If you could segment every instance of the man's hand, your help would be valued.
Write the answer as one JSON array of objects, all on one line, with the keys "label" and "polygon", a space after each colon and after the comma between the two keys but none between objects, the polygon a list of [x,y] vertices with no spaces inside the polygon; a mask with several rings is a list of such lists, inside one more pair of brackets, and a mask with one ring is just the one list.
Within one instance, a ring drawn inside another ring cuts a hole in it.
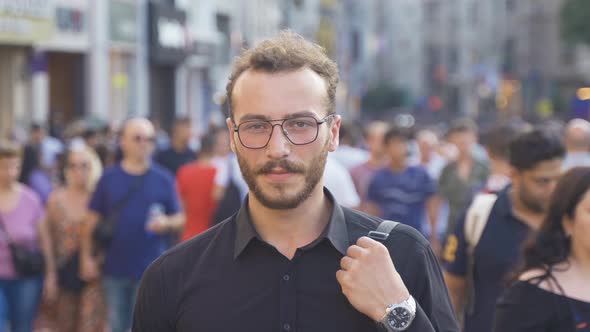
[{"label": "man's hand", "polygon": [[366,237],[361,237],[356,244],[349,247],[346,256],[341,259],[341,269],[336,274],[337,279],[341,286],[343,293],[356,310],[379,322],[383,317],[388,306],[406,300],[410,295],[400,276],[396,270],[386,247],[381,243]]},{"label": "man's hand", "polygon": [[160,234],[164,234],[169,232],[170,230],[170,223],[168,217],[164,215],[163,215],[156,217],[149,221],[147,225],[147,230],[153,233]]}]

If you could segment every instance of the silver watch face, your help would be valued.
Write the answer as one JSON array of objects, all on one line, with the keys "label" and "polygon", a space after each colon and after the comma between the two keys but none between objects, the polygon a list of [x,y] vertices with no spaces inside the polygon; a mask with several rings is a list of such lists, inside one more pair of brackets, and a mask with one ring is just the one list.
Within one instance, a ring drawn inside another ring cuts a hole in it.
[{"label": "silver watch face", "polygon": [[387,322],[392,329],[399,330],[403,330],[408,327],[412,319],[412,314],[407,308],[403,307],[394,307],[389,313],[387,317]]}]

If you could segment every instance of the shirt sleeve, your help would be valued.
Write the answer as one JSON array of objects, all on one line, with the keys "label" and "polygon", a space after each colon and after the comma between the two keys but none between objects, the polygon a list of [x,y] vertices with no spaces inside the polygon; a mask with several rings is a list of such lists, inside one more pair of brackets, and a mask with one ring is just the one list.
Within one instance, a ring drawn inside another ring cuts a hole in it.
[{"label": "shirt sleeve", "polygon": [[164,203],[164,208],[167,215],[172,215],[180,212],[180,201],[177,188],[175,182],[171,176],[167,176],[166,179],[167,194]]},{"label": "shirt sleeve", "polygon": [[47,213],[39,196],[35,195],[33,195],[33,205],[35,213],[35,225],[41,222],[43,222],[46,218],[46,213]]},{"label": "shirt sleeve", "polygon": [[468,259],[467,246],[464,231],[465,226],[466,212],[464,212],[459,219],[455,227],[447,236],[444,242],[441,258],[442,263],[445,270],[455,275],[462,276],[466,276],[467,272],[467,257]]},{"label": "shirt sleeve", "polygon": [[106,182],[104,175],[99,180],[93,193],[88,206],[90,210],[102,216],[102,217],[106,216],[107,203],[106,200],[106,186],[105,182]]},{"label": "shirt sleeve", "polygon": [[423,186],[426,198],[427,197],[429,197],[433,195],[437,192],[437,185],[436,183],[424,168],[423,170],[422,168],[424,181],[424,186]]},{"label": "shirt sleeve", "polygon": [[370,201],[374,203],[378,202],[379,199],[378,194],[378,175],[377,173],[370,179],[367,191],[367,197],[368,201]]},{"label": "shirt sleeve", "polygon": [[416,240],[410,242],[414,244],[396,250],[404,250],[403,254],[399,253],[393,257],[395,262],[400,263],[396,267],[411,295],[415,298],[417,306],[415,319],[406,331],[410,332],[451,331],[459,331],[448,293],[437,258],[425,239],[419,245]]},{"label": "shirt sleeve", "polygon": [[452,190],[453,189],[449,188],[448,181],[448,179],[452,170],[452,163],[448,163],[443,169],[439,178],[438,185],[438,189],[441,196],[448,200],[448,197],[452,195]]},{"label": "shirt sleeve", "polygon": [[146,271],[143,276],[139,287],[134,310],[132,328],[132,332],[172,332],[176,331],[171,319],[170,310],[172,307],[167,301],[164,290],[164,285],[162,269],[161,265],[163,261],[159,260],[152,264]]}]

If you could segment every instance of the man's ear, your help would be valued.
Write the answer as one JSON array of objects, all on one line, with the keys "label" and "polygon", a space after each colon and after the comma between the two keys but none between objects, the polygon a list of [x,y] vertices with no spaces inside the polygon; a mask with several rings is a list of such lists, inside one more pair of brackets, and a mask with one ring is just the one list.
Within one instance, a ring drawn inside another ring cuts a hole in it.
[{"label": "man's ear", "polygon": [[341,119],[340,115],[334,115],[332,121],[331,120],[330,134],[329,151],[332,152],[336,150],[339,144],[339,132],[341,124]]},{"label": "man's ear", "polygon": [[235,140],[234,140],[236,132],[234,130],[234,124],[231,118],[227,117],[226,122],[228,129],[229,133],[230,143],[231,150],[235,153],[236,153],[236,149]]}]

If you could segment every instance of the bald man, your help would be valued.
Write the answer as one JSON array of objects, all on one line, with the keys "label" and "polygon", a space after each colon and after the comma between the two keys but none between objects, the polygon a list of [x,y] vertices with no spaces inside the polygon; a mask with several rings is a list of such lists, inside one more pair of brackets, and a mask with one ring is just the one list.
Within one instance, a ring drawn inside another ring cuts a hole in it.
[{"label": "bald man", "polygon": [[567,124],[564,136],[564,142],[567,152],[563,165],[563,170],[566,171],[573,167],[582,166],[590,166],[590,122],[583,119],[573,119]]},{"label": "bald man", "polygon": [[[122,130],[120,145],[123,155],[121,162],[105,170],[90,201],[81,244],[80,276],[89,283],[102,277],[109,313],[109,322],[113,332],[127,331],[131,326],[132,310],[139,281],[146,268],[168,248],[168,233],[180,231],[184,225],[184,219],[182,215],[173,177],[168,171],[151,162],[151,157],[155,146],[155,131],[150,121],[143,118],[135,118],[127,121]],[[103,236],[98,239],[96,230],[104,229],[105,224],[112,225],[112,237]],[[100,265],[94,254],[98,250],[104,257],[104,264]]]}]

